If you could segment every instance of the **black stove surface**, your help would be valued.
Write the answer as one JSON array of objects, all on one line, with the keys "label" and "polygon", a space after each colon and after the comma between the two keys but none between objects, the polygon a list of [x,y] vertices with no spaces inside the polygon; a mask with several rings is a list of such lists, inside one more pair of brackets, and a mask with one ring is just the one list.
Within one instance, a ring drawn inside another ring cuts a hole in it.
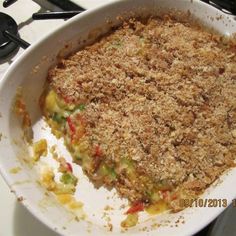
[{"label": "black stove surface", "polygon": [[0,58],[4,58],[5,57],[14,51],[18,48],[18,45],[10,40],[5,36],[6,31],[16,35],[18,34],[18,28],[16,23],[14,19],[8,15],[4,13],[0,12],[0,23],[1,21],[0,28]]},{"label": "black stove surface", "polygon": [[202,1],[212,5],[226,13],[230,13],[231,14],[236,15],[236,0],[202,0]]}]

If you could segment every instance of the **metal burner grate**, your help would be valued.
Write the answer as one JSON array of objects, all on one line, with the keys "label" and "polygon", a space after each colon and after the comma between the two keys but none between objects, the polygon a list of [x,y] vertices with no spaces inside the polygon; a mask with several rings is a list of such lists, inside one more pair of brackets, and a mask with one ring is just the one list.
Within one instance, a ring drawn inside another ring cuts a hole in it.
[{"label": "metal burner grate", "polygon": [[225,13],[233,15],[236,15],[236,0],[202,0],[202,1],[207,3],[215,7]]},{"label": "metal burner grate", "polygon": [[66,11],[77,10],[84,10],[84,9],[71,1],[67,0],[48,0],[48,1]]}]

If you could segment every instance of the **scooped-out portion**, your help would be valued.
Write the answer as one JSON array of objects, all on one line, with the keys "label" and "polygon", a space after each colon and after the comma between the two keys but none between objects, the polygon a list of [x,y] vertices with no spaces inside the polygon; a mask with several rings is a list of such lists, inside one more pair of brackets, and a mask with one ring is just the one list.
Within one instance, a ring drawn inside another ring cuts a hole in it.
[{"label": "scooped-out portion", "polygon": [[159,17],[150,17],[144,20],[130,19],[91,45],[60,61],[48,74],[48,85],[40,99],[40,104],[44,115],[53,132],[58,138],[62,137],[75,162],[82,166],[84,172],[97,187],[102,185],[108,188],[115,188],[121,196],[129,199],[131,206],[127,213],[132,214],[145,209],[151,212],[155,209],[178,211],[183,208],[180,199],[194,199],[204,192],[225,170],[235,166],[236,146],[236,44],[234,39],[228,39],[204,28],[188,19],[180,20],[170,14]]}]

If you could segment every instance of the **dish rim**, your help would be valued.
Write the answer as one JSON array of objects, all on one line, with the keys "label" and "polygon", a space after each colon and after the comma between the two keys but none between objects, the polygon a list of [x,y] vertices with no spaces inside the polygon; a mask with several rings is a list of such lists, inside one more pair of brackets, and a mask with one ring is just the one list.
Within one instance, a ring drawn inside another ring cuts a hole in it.
[{"label": "dish rim", "polygon": [[[119,1],[114,1],[116,2],[111,2],[104,5],[84,12],[70,19],[62,25],[55,30],[49,33],[35,43],[21,54],[11,65],[4,74],[0,82],[0,92],[4,87],[5,83],[7,82],[11,75],[16,69],[16,68],[20,66],[22,61],[23,60],[28,57],[28,55],[38,48],[40,45],[45,43],[53,34],[58,33],[62,31],[70,25],[75,22],[79,22],[83,18],[87,16],[93,15],[100,12],[107,7],[114,5]],[[34,206],[30,206],[30,203],[28,199],[25,199],[22,203],[31,213],[45,225],[50,228],[59,234],[62,233],[58,231],[50,220],[40,212]],[[220,207],[217,212],[215,209],[215,214],[210,218],[208,222],[203,224],[199,226],[193,230],[189,230],[189,232],[187,232],[192,234],[197,232],[214,219],[225,209]],[[12,182],[11,178],[7,170],[5,170],[0,161],[0,173],[3,177],[6,183],[8,184],[9,188],[11,188]],[[15,193],[18,198],[25,194],[20,190],[22,189],[17,187]],[[213,7],[203,2],[199,2],[198,4],[203,4],[206,8],[213,8]],[[227,15],[225,13],[219,12],[223,15]],[[181,0],[184,1],[191,1],[189,0]],[[124,2],[126,0],[120,0]]]}]

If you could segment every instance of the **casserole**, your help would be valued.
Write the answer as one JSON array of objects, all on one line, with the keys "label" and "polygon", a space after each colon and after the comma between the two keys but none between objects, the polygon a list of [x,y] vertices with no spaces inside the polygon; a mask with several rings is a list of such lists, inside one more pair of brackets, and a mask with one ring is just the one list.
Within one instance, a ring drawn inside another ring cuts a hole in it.
[{"label": "casserole", "polygon": [[[95,215],[88,219],[77,222],[75,217],[61,206],[50,196],[45,196],[45,190],[37,184],[38,177],[36,167],[31,167],[27,158],[28,154],[28,149],[22,138],[21,128],[11,109],[13,99],[19,86],[23,88],[23,95],[33,124],[34,140],[45,138],[58,145],[63,155],[68,156],[67,152],[63,148],[63,142],[58,143],[51,135],[46,126],[46,131],[42,130],[43,123],[37,103],[43,87],[48,68],[56,62],[58,54],[62,56],[67,54],[86,43],[91,42],[101,34],[107,32],[111,26],[119,23],[120,18],[115,18],[120,15],[125,17],[134,14],[155,14],[155,12],[174,8],[184,11],[188,10],[207,25],[226,35],[230,35],[236,31],[234,20],[211,7],[198,1],[178,1],[178,4],[168,1],[134,1],[128,0],[111,4],[82,14],[68,21],[65,25],[25,52],[12,66],[6,74],[1,84],[1,105],[0,110],[2,115],[1,130],[3,134],[0,149],[3,154],[0,161],[1,171],[10,186],[24,204],[40,219],[52,228],[64,235],[89,234],[88,231],[96,232],[96,236],[109,234],[103,227],[104,222],[99,216],[106,205],[113,205],[115,209],[113,213],[114,226],[119,224],[122,213],[118,208],[122,203],[120,199],[109,199],[105,200],[105,196],[111,194],[104,189],[94,190],[86,178],[83,179],[80,168],[74,167],[79,175],[79,185],[78,190],[85,206],[85,212],[92,215],[95,210]],[[166,214],[142,219],[138,226],[129,230],[128,234],[147,234],[144,229],[151,227],[150,235],[157,233],[161,235],[187,235],[195,233],[212,220],[223,210],[225,206],[210,208],[189,208],[182,212],[172,215]],[[232,170],[220,179],[224,180],[211,187],[203,196],[208,199],[226,199],[228,204],[235,196],[232,187],[236,173]],[[120,235],[120,227],[113,227],[113,235]],[[22,168],[14,174],[10,173],[12,168]],[[98,204],[91,196],[96,196],[102,204]],[[50,204],[45,208],[45,201]],[[63,45],[67,45],[62,51]]]}]

